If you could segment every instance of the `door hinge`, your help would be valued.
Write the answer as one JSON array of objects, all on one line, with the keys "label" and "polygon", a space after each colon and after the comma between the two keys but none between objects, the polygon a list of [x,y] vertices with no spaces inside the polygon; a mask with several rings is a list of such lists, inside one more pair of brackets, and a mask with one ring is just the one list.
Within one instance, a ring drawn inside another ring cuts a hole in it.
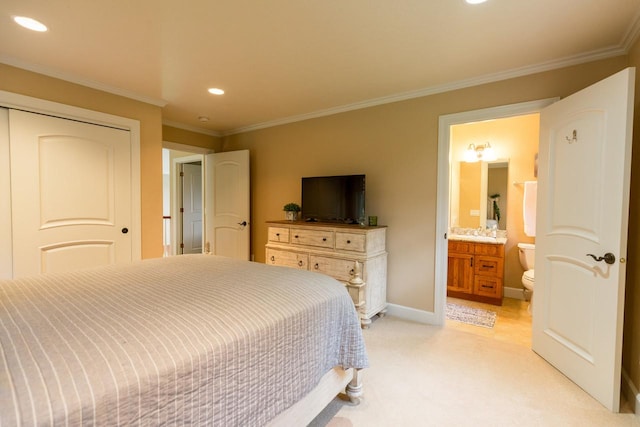
[{"label": "door hinge", "polygon": [[180,213],[184,213],[184,208],[181,207],[180,209]]},{"label": "door hinge", "polygon": [[181,249],[184,249],[184,243],[181,243],[180,246]]},{"label": "door hinge", "polygon": [[180,177],[184,177],[184,172],[181,171],[179,175]]}]

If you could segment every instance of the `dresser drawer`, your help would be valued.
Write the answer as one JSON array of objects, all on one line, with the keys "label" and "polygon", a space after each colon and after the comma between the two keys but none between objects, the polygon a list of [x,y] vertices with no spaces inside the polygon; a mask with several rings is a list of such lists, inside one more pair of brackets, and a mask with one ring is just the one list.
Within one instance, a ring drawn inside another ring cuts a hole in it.
[{"label": "dresser drawer", "polygon": [[268,227],[268,241],[274,242],[289,243],[289,237],[290,233],[288,228],[272,227]]},{"label": "dresser drawer", "polygon": [[502,298],[502,279],[494,277],[482,276],[475,276],[474,283],[474,294],[481,296],[489,297],[494,298]]},{"label": "dresser drawer", "polygon": [[498,258],[482,256],[477,255],[479,256],[475,256],[474,269],[474,273],[477,275],[489,276],[503,278],[504,262],[502,258]]},{"label": "dresser drawer", "polygon": [[266,251],[266,264],[290,267],[306,270],[308,269],[308,261],[309,257],[307,253],[302,253],[286,251],[282,251],[268,248]]},{"label": "dresser drawer", "polygon": [[315,230],[295,229],[291,229],[290,240],[292,244],[310,246],[333,249],[334,245],[334,235],[333,231]]},{"label": "dresser drawer", "polygon": [[338,250],[344,250],[351,251],[364,252],[366,248],[366,236],[363,234],[352,233],[336,232],[335,237],[335,248]]},{"label": "dresser drawer", "polygon": [[[309,270],[325,274],[342,281],[348,281],[353,277],[355,264],[354,261],[350,260],[327,257],[311,255],[309,261]],[[364,270],[363,272],[363,278],[364,276]]]}]

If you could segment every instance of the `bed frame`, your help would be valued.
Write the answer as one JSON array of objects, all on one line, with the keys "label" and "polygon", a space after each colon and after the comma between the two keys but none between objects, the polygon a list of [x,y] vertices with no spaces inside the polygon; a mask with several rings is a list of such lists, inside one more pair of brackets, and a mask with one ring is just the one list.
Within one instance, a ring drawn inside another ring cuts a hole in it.
[{"label": "bed frame", "polygon": [[307,425],[338,395],[344,391],[352,405],[359,405],[362,394],[362,374],[361,370],[352,368],[345,370],[339,367],[331,370],[326,373],[315,388],[303,398],[288,409],[279,415],[268,424],[269,427],[288,427],[294,425]]}]

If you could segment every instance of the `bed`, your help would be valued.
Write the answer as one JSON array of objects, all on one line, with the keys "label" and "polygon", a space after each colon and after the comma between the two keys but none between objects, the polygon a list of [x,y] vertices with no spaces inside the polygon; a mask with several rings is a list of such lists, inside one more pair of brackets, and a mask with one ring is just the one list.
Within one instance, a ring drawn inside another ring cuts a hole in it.
[{"label": "bed", "polygon": [[362,392],[359,370],[369,366],[359,321],[349,294],[339,282],[320,274],[208,255],[186,255],[135,263],[0,282],[0,426],[29,425],[196,425],[231,426],[306,425],[343,387],[355,403]]}]

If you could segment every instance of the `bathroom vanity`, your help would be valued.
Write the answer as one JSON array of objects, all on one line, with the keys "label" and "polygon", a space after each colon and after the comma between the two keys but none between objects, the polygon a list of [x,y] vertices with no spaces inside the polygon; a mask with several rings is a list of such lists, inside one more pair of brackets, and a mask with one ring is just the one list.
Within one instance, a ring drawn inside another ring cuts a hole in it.
[{"label": "bathroom vanity", "polygon": [[502,305],[504,268],[505,245],[506,239],[494,239],[471,236],[464,236],[458,237],[450,236],[448,243],[448,261],[447,296],[497,305]]}]

